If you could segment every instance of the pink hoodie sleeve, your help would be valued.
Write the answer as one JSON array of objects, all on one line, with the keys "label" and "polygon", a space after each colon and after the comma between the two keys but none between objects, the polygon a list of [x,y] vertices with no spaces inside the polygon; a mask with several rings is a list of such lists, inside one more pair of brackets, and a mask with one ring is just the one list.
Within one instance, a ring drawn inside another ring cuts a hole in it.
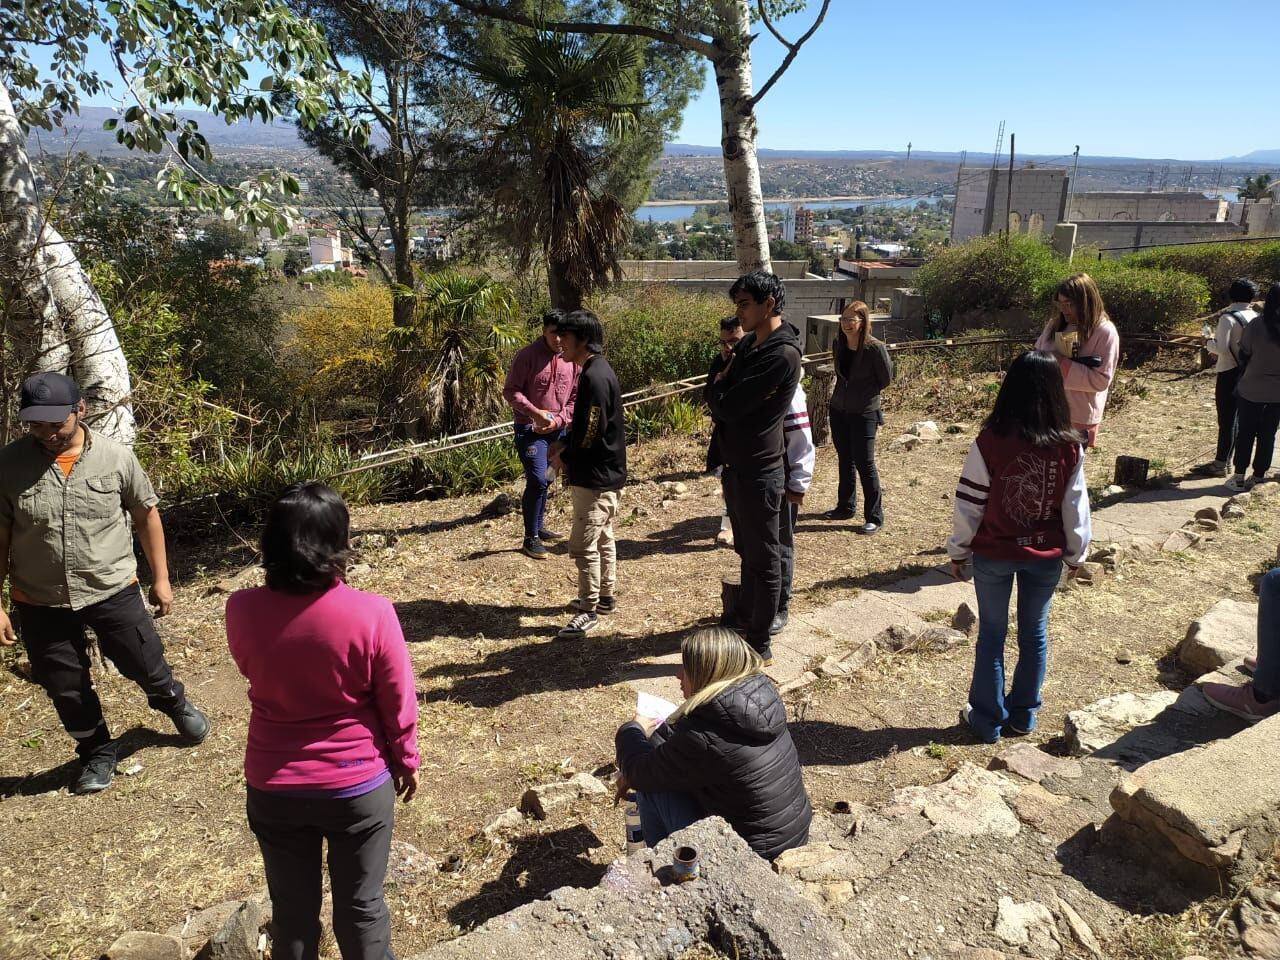
[{"label": "pink hoodie sleeve", "polygon": [[539,408],[528,400],[524,392],[529,374],[530,361],[527,347],[517,352],[506,378],[503,391],[503,397],[516,414],[532,421]]},{"label": "pink hoodie sleeve", "polygon": [[1102,357],[1102,364],[1095,368],[1074,362],[1070,364],[1064,382],[1066,389],[1090,393],[1100,393],[1109,389],[1117,367],[1119,348],[1118,330],[1110,320],[1102,320],[1087,343],[1081,345],[1080,354]]},{"label": "pink hoodie sleeve", "polygon": [[571,386],[566,402],[557,417],[557,428],[567,429],[572,423],[577,397],[580,369],[575,364],[569,363]]},{"label": "pink hoodie sleeve", "polygon": [[373,651],[373,678],[376,706],[395,770],[417,770],[419,763],[416,734],[417,708],[416,685],[401,626],[393,606],[387,601],[378,628]]}]

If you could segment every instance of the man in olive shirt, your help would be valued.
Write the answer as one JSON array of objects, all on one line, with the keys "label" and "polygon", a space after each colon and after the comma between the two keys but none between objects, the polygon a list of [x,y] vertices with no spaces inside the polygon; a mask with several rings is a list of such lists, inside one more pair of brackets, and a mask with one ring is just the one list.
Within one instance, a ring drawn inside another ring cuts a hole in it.
[{"label": "man in olive shirt", "polygon": [[[170,716],[179,734],[190,744],[202,742],[211,728],[205,715],[185,698],[182,684],[173,678],[158,634],[139,590],[129,519],[133,521],[154,579],[148,595],[158,617],[168,614],[172,604],[163,531],[154,490],[131,449],[84,427],[85,406],[76,382],[60,374],[44,373],[30,376],[22,387],[19,419],[27,425],[28,435],[0,449],[0,585],[8,574],[12,604],[36,679],[48,694],[65,729],[76,741],[82,768],[72,790],[77,793],[96,793],[111,784],[117,753],[90,678],[85,628],[93,629],[102,653],[128,678],[144,689],[151,707]],[[0,645],[13,645],[18,638],[9,617],[0,609]]]}]

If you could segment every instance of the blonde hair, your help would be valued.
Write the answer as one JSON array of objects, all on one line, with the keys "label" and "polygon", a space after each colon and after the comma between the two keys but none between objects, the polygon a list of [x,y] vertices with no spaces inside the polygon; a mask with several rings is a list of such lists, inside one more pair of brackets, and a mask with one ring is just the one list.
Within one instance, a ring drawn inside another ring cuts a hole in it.
[{"label": "blonde hair", "polygon": [[1107,318],[1102,296],[1096,283],[1088,274],[1083,272],[1071,276],[1062,281],[1055,290],[1053,296],[1054,303],[1050,326],[1055,326],[1063,318],[1056,306],[1056,299],[1061,296],[1071,301],[1075,306],[1081,342],[1092,335],[1098,324]]},{"label": "blonde hair", "polygon": [[[848,303],[840,315],[843,319],[847,314],[861,319],[861,324],[857,349],[862,349],[866,344],[870,336],[871,325],[868,306],[865,302],[859,300]],[[842,329],[839,334],[838,341],[848,347],[847,340]]]},{"label": "blonde hair", "polygon": [[761,657],[736,633],[726,628],[717,626],[696,631],[685,638],[681,646],[683,669],[688,685],[694,691],[667,720],[671,722],[690,713],[735,684],[761,672],[763,665]]}]

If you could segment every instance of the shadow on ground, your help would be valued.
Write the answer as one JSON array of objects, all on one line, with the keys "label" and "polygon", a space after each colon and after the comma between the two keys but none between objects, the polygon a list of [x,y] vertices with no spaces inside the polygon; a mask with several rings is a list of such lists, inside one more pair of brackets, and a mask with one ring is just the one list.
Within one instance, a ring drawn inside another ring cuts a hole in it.
[{"label": "shadow on ground", "polygon": [[[78,759],[72,759],[56,767],[37,773],[30,773],[20,777],[10,777],[0,778],[0,799],[15,796],[32,796],[55,792],[71,786],[81,767]],[[123,764],[127,758],[146,748],[169,746],[173,747],[186,746],[185,742],[175,733],[163,734],[149,728],[139,726],[132,728],[117,738],[117,762]]]},{"label": "shadow on ground", "polygon": [[970,732],[958,724],[946,727],[888,727],[868,729],[822,721],[799,720],[788,724],[803,765],[853,765],[877,760],[933,743],[945,745],[976,744],[976,740]]},{"label": "shadow on ground", "polygon": [[553,890],[563,886],[594,887],[599,883],[607,868],[590,860],[587,853],[604,845],[598,836],[587,826],[580,824],[547,833],[530,835],[513,840],[511,854],[498,877],[486,883],[472,896],[453,905],[448,912],[448,920],[464,929],[481,923],[524,904],[541,899]]}]

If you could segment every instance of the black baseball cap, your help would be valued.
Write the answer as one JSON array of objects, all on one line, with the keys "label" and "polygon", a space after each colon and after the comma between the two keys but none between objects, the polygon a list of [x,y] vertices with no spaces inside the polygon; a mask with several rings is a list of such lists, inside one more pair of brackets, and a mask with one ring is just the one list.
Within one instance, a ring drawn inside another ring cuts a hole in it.
[{"label": "black baseball cap", "polygon": [[28,377],[22,385],[18,418],[23,422],[60,423],[77,410],[81,399],[81,392],[74,380],[62,374],[44,371]]}]

